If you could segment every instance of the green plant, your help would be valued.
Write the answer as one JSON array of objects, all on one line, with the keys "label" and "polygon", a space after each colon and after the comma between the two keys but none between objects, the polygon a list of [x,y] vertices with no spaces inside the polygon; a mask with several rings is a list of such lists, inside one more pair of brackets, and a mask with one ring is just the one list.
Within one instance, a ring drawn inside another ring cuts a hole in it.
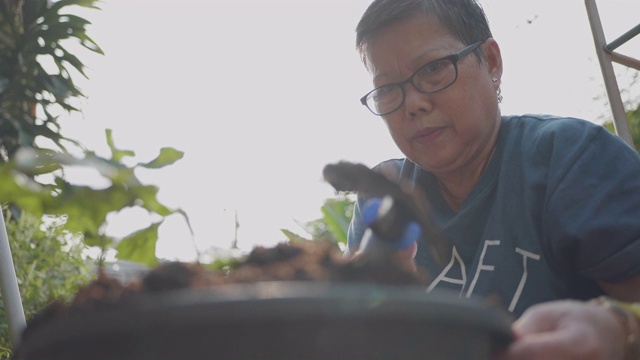
[{"label": "green plant", "polygon": [[[66,9],[78,6],[97,9],[97,0],[1,0],[0,5],[0,165],[0,202],[10,204],[13,213],[17,218],[23,208],[36,216],[48,215],[66,216],[68,229],[82,233],[84,244],[101,247],[104,256],[106,249],[116,247],[118,258],[140,262],[152,266],[156,264],[155,249],[159,227],[167,216],[175,214],[187,215],[180,210],[169,209],[157,200],[158,187],[142,184],[134,174],[139,168],[156,169],[169,165],[183,157],[183,153],[171,148],[162,148],[158,157],[149,162],[128,166],[123,161],[135,155],[133,151],[117,149],[114,144],[111,132],[107,131],[107,142],[111,150],[111,158],[102,158],[77,141],[63,136],[58,120],[60,113],[78,111],[73,102],[84,96],[73,80],[78,74],[86,77],[82,61],[68,49],[78,44],[94,53],[103,54],[102,49],[85,33],[89,22]],[[159,217],[158,221],[127,236],[119,242],[105,234],[107,216],[130,207],[140,207]],[[109,185],[100,189],[67,181],[65,170],[79,166],[94,169],[106,179]]]},{"label": "green plant", "polygon": [[[90,265],[85,261],[82,254],[84,247],[78,240],[78,235],[71,232],[65,228],[65,219],[56,216],[44,219],[24,211],[19,219],[10,219],[8,214],[6,219],[7,230],[25,315],[28,319],[42,309],[53,300],[69,302],[80,286],[86,284],[92,277]],[[4,305],[1,301],[2,310],[0,314],[0,359],[7,359],[11,354],[11,344],[8,332],[8,325],[4,310]]]},{"label": "green plant", "polygon": [[[302,228],[311,235],[312,240],[327,240],[336,243],[343,249],[347,243],[347,233],[349,224],[353,213],[354,199],[353,194],[343,193],[334,198],[327,198],[321,208],[322,216],[321,218],[301,224]],[[281,229],[287,238],[293,242],[306,240],[304,237],[300,236],[289,230]]]},{"label": "green plant", "polygon": [[45,138],[60,149],[65,150],[65,142],[78,143],[61,135],[58,121],[60,110],[77,111],[73,104],[73,100],[84,96],[79,88],[74,84],[73,77],[78,74],[86,77],[83,63],[67,49],[76,43],[93,52],[103,54],[102,50],[87,34],[85,28],[90,22],[65,10],[73,5],[97,9],[95,0],[62,0],[54,2],[47,0],[0,0],[0,155],[0,162],[6,162],[15,155],[20,148],[25,147],[39,148],[38,139]]},{"label": "green plant", "polygon": [[[157,241],[159,227],[167,216],[174,214],[181,214],[188,220],[186,214],[181,210],[168,209],[156,199],[158,190],[156,186],[142,184],[134,174],[138,168],[157,169],[173,163],[182,157],[183,153],[171,148],[164,148],[156,158],[149,162],[128,166],[122,162],[125,157],[134,156],[133,151],[116,149],[111,136],[111,132],[107,130],[107,138],[112,154],[110,160],[100,157],[87,150],[82,157],[76,157],[67,153],[30,149],[20,149],[14,159],[0,167],[0,199],[17,205],[21,208],[37,216],[49,215],[66,216],[67,220],[66,227],[71,231],[81,233],[84,243],[89,246],[96,246],[104,251],[114,246],[118,258],[142,263],[151,266],[156,266],[155,246]],[[138,207],[160,216],[158,221],[123,238],[119,242],[104,232],[108,216],[130,207]],[[65,169],[74,166],[82,166],[96,169],[111,185],[98,189],[89,186],[73,184],[65,180],[64,173]],[[52,181],[47,183],[38,181],[28,176],[39,169],[57,169],[46,173],[52,177]]]}]

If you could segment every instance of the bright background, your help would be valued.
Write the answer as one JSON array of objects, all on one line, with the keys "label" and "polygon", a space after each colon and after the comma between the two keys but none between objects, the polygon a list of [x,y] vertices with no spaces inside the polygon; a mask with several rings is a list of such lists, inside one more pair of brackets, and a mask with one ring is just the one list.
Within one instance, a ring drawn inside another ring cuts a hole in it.
[{"label": "bright background", "polygon": [[[183,159],[168,168],[137,174],[145,182],[160,186],[159,201],[188,212],[198,248],[230,248],[234,235],[236,212],[239,220],[238,247],[247,250],[256,245],[271,246],[285,239],[281,227],[306,235],[298,224],[319,218],[324,200],[335,195],[331,186],[321,180],[323,166],[343,159],[371,166],[387,158],[400,156],[380,119],[370,114],[357,100],[371,88],[371,82],[354,48],[355,26],[370,0],[103,0],[100,10],[81,11],[92,23],[87,32],[104,49],[106,56],[82,55],[90,80],[78,82],[88,97],[80,104],[83,112],[63,121],[63,132],[106,157],[105,129],[112,129],[117,148],[136,151],[135,161],[145,162],[154,158],[161,147],[173,147],[186,153]],[[611,116],[583,1],[534,0],[483,0],[483,4],[504,59],[502,113],[550,113],[584,118],[598,123]],[[600,0],[598,4],[608,42],[640,23],[640,0]],[[195,254],[189,229],[181,217],[172,215],[161,228],[157,255],[165,259],[191,260]],[[148,220],[141,211],[128,211],[112,218],[107,232],[120,237],[141,227],[140,223]],[[622,53],[640,58],[640,37],[617,49]],[[634,73],[617,66],[621,88]]]}]

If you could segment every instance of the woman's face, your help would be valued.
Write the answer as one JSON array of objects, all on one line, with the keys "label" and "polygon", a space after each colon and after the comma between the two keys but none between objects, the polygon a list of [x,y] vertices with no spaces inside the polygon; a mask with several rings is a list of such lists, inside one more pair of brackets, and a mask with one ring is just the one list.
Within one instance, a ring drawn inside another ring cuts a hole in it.
[{"label": "woman's face", "polygon": [[[412,161],[437,175],[455,172],[476,161],[484,154],[490,154],[499,128],[500,118],[496,92],[499,86],[502,68],[499,46],[492,38],[482,45],[486,60],[481,63],[473,53],[458,60],[458,78],[452,85],[439,92],[428,94],[420,92],[410,84],[405,85],[405,102],[399,109],[383,117],[393,139],[401,151]],[[391,25],[381,30],[369,43],[367,55],[370,70],[375,87],[405,80],[426,63],[458,52],[466,46],[448,31],[434,16],[418,15]]]}]

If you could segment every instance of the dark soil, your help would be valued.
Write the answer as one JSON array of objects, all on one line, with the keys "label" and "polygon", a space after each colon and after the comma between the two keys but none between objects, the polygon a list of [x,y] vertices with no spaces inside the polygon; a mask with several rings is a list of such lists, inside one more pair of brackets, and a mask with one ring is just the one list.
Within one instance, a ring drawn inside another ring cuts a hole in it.
[{"label": "dark soil", "polygon": [[296,243],[283,243],[271,248],[257,247],[245,258],[232,268],[225,270],[209,270],[205,265],[196,263],[176,262],[163,263],[140,279],[131,283],[125,284],[102,273],[93,281],[79,290],[70,304],[55,302],[30,320],[23,337],[25,339],[42,324],[53,319],[74,311],[92,311],[104,308],[112,308],[138,294],[160,293],[180,289],[202,289],[224,284],[272,281],[312,281],[350,283],[373,283],[402,286],[423,285],[427,283],[427,278],[424,274],[408,272],[392,261],[371,263],[365,259],[349,260],[344,257],[335,243],[321,241],[307,241]]},{"label": "dark soil", "polygon": [[[456,296],[448,297],[444,294],[423,296],[429,278],[425,274],[407,271],[403,265],[390,259],[373,262],[370,258],[345,259],[335,243],[316,241],[305,241],[292,244],[281,244],[271,248],[258,247],[230,269],[212,271],[202,264],[178,262],[163,263],[135,282],[124,284],[103,274],[78,291],[71,304],[54,303],[29,321],[22,339],[23,347],[16,349],[14,360],[83,360],[89,358],[99,360],[221,359],[252,360],[294,359],[323,360],[351,360],[424,359],[426,353],[430,359],[489,359],[491,352],[511,342],[510,319],[480,304],[464,303]],[[236,297],[232,294],[258,294],[252,290],[283,291],[285,301],[274,301],[269,297]],[[228,286],[240,283],[253,284],[258,286]],[[210,303],[198,301],[202,299],[215,299]],[[250,292],[234,293],[239,288]],[[336,292],[323,292],[327,289],[340,290]],[[224,290],[209,291],[217,286]],[[187,301],[175,303],[175,299]],[[213,294],[219,298],[206,297]]]}]

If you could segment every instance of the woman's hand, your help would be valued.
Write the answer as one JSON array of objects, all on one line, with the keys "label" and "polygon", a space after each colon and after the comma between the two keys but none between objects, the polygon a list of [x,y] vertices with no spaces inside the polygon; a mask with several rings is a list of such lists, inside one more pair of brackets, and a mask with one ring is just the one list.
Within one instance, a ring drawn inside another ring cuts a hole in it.
[{"label": "woman's hand", "polygon": [[592,303],[566,300],[549,302],[536,305],[527,310],[514,324],[513,328],[517,339],[498,358],[502,360],[523,359],[558,359],[604,359],[609,360],[624,359],[627,334],[624,325],[614,312],[603,306]]}]

